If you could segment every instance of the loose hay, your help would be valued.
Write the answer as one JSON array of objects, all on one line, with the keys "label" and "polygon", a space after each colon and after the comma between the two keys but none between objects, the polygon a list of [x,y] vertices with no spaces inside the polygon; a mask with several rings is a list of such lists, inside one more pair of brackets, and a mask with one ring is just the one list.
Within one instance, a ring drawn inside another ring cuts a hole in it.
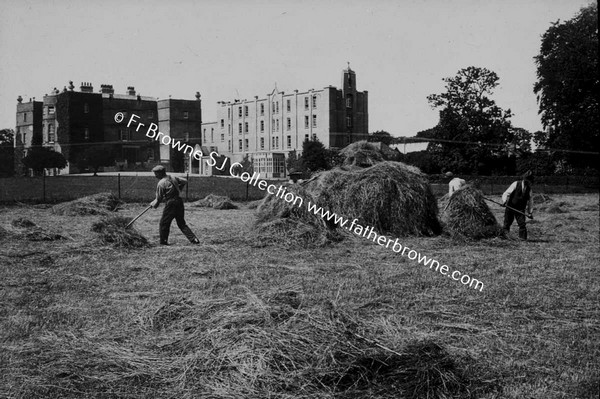
[{"label": "loose hay", "polygon": [[12,220],[11,224],[13,227],[28,228],[34,227],[37,225],[36,224],[28,219],[21,217]]},{"label": "loose hay", "polygon": [[442,218],[445,228],[450,235],[476,239],[488,238],[502,236],[503,232],[495,217],[485,202],[482,192],[470,185],[466,185],[453,193],[448,202],[447,207],[443,213]]},{"label": "loose hay", "polygon": [[93,195],[80,198],[76,200],[55,205],[52,209],[53,213],[60,215],[71,216],[100,215],[108,215],[116,210],[122,203],[113,193],[100,193]]},{"label": "loose hay", "polygon": [[211,207],[215,209],[239,209],[228,197],[215,195],[216,194],[209,194],[203,199],[197,201],[191,204],[192,206],[197,207]]},{"label": "loose hay", "polygon": [[149,246],[147,239],[140,233],[132,227],[124,228],[132,220],[130,218],[119,216],[114,216],[112,217],[105,217],[92,225],[92,231],[98,233],[99,239],[103,244],[108,244],[116,247],[125,248],[139,248]]},{"label": "loose hay", "polygon": [[385,156],[374,145],[363,140],[351,144],[345,147],[340,151],[340,155],[344,157],[343,166],[365,167],[370,167],[385,160]]},{"label": "loose hay", "polygon": [[1,226],[0,227],[0,240],[12,238],[14,234]]}]

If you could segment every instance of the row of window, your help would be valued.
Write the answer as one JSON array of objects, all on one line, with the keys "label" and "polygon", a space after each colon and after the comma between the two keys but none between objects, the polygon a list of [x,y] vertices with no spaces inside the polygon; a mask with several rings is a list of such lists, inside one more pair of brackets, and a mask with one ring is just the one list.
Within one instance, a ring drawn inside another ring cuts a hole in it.
[{"label": "row of window", "polygon": [[[238,108],[238,117],[241,118],[244,116],[247,117],[249,116],[249,108],[247,105],[241,106],[241,104]],[[275,100],[272,104],[272,113],[277,114],[279,113],[279,102]],[[312,107],[313,109],[317,108],[317,95],[312,95]],[[307,95],[304,99],[305,110],[309,110],[310,99]],[[261,102],[260,107],[260,116],[264,116],[265,112],[265,104]],[[291,113],[291,101],[289,98],[286,102],[286,111]],[[231,109],[228,108],[228,119],[231,119]],[[221,127],[224,128],[224,121],[225,120],[221,119]]]},{"label": "row of window", "polygon": [[[238,139],[238,151],[247,151],[248,147],[249,139]],[[279,137],[275,136],[276,137],[272,137],[272,141],[271,146],[272,149],[279,149]],[[289,135],[285,138],[287,139],[286,146],[287,150],[292,148],[292,137],[293,136]],[[259,142],[260,144],[260,150],[265,150],[265,138],[261,137]],[[305,140],[309,140],[309,136],[307,133],[305,136]],[[316,134],[313,134],[313,140],[317,139],[316,138]]]},{"label": "row of window", "polygon": [[[238,134],[247,133],[249,132],[249,123],[247,122],[241,123],[241,121],[238,125]],[[272,119],[272,124],[271,124],[273,133],[280,130],[279,119]],[[292,131],[292,125],[291,118],[286,118],[286,131]],[[307,114],[304,119],[304,128],[307,129],[309,128],[310,119]],[[312,127],[317,128],[317,115],[312,115]],[[264,134],[265,128],[265,124],[264,120],[260,120],[260,132]]]}]

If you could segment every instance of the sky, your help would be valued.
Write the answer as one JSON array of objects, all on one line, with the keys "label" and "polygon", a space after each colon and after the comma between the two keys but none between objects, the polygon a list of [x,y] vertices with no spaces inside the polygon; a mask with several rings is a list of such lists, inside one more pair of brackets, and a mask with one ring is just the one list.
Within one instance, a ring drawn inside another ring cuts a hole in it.
[{"label": "sky", "polygon": [[202,96],[203,122],[216,121],[216,101],[263,98],[276,87],[285,92],[319,89],[330,85],[341,88],[342,71],[349,65],[355,71],[357,89],[369,91],[369,131],[385,130],[396,136],[411,136],[438,124],[438,111],[429,107],[426,96],[444,92],[443,78],[455,76],[460,69],[470,66],[485,67],[497,73],[500,79],[492,97],[500,107],[512,109],[512,125],[534,132],[542,129],[533,87],[536,80],[535,56],[539,53],[542,35],[555,21],[571,19],[581,8],[589,4],[588,0],[343,0],[306,1],[302,0],[176,0],[172,1],[90,0],[0,0],[0,128],[15,128],[16,97],[41,99],[55,87],[61,90],[72,80],[77,90],[82,82],[91,82],[96,93],[102,84],[112,84],[116,93],[125,93],[127,86],[134,86],[138,94],[160,98],[193,99],[197,90]]}]

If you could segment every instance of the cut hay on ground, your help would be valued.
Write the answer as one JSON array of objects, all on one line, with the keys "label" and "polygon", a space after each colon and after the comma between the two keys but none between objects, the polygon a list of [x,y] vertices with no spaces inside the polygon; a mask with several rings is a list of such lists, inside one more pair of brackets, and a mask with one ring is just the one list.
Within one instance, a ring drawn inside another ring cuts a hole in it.
[{"label": "cut hay on ground", "polygon": [[227,197],[213,194],[209,194],[203,199],[197,201],[191,204],[192,206],[197,207],[210,207],[216,209],[238,209],[238,207]]},{"label": "cut hay on ground", "polygon": [[13,233],[1,226],[0,227],[0,240],[7,239],[9,239],[13,237]]},{"label": "cut hay on ground", "polygon": [[363,140],[351,144],[347,146],[340,151],[340,155],[344,157],[343,166],[352,167],[359,167],[363,168],[372,166],[385,160],[385,157],[380,150],[375,147],[374,145]]},{"label": "cut hay on ground", "polygon": [[105,217],[92,225],[92,231],[98,234],[99,239],[101,243],[122,248],[139,248],[149,246],[147,239],[140,233],[131,226],[127,228],[124,227],[133,219],[120,216],[114,216],[112,217]]},{"label": "cut hay on ground", "polygon": [[539,204],[549,202],[553,201],[552,200],[552,199],[549,195],[543,194],[535,194],[532,198],[533,203],[535,204]]},{"label": "cut hay on ground", "polygon": [[18,217],[20,218],[13,219],[11,223],[12,227],[25,228],[29,228],[34,227],[37,225],[36,224],[28,219],[22,217]]},{"label": "cut hay on ground", "polygon": [[10,235],[15,238],[22,240],[34,241],[54,241],[68,238],[54,231],[49,231],[28,219],[23,217],[19,217],[11,221],[12,226],[18,230],[14,233],[11,232]]},{"label": "cut hay on ground", "polygon": [[453,236],[460,236],[473,239],[478,239],[496,237],[503,235],[503,231],[484,199],[482,192],[470,185],[466,185],[453,193],[449,200],[446,208],[442,215],[442,219],[446,232]]},{"label": "cut hay on ground", "polygon": [[148,318],[152,328],[161,330],[164,336],[170,336],[175,339],[162,345],[166,358],[179,359],[172,367],[178,374],[174,376],[182,385],[200,387],[194,393],[194,397],[223,397],[219,393],[227,392],[227,397],[278,397],[313,397],[450,398],[468,397],[469,392],[477,391],[477,377],[466,373],[465,359],[452,355],[438,343],[428,340],[410,341],[397,349],[389,340],[390,336],[374,334],[350,313],[338,309],[330,302],[308,309],[302,308],[301,294],[294,292],[285,292],[262,299],[252,295],[237,298],[194,301],[189,299],[168,300]]},{"label": "cut hay on ground", "polygon": [[76,200],[55,205],[52,209],[54,214],[69,216],[102,215],[108,215],[116,210],[122,203],[113,193],[100,193],[82,198]]}]

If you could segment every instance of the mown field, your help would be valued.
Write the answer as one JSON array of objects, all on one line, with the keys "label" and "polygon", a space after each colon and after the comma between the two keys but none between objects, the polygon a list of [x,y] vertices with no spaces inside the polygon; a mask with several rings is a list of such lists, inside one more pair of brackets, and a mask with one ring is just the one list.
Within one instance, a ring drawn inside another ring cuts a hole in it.
[{"label": "mown field", "polygon": [[[101,244],[90,228],[97,216],[59,216],[42,206],[5,206],[0,209],[0,225],[5,231],[0,239],[0,397],[15,398],[545,398],[598,398],[600,378],[599,194],[555,195],[536,214],[529,226],[530,242],[517,241],[515,225],[509,239],[466,241],[443,236],[431,238],[401,237],[402,244],[435,258],[485,283],[483,291],[476,291],[363,238],[347,237],[344,241],[319,248],[290,247],[258,241],[253,227],[254,211],[243,206],[236,211],[186,207],[186,219],[203,243],[192,247],[173,223],[170,247],[121,249]],[[148,212],[135,227],[155,245],[161,209]],[[37,223],[44,235],[26,235],[27,228],[12,225],[18,217]],[[132,217],[142,211],[146,204],[127,204],[117,213]],[[499,221],[503,218],[499,206],[491,206]],[[56,232],[67,239],[48,240]]]}]

